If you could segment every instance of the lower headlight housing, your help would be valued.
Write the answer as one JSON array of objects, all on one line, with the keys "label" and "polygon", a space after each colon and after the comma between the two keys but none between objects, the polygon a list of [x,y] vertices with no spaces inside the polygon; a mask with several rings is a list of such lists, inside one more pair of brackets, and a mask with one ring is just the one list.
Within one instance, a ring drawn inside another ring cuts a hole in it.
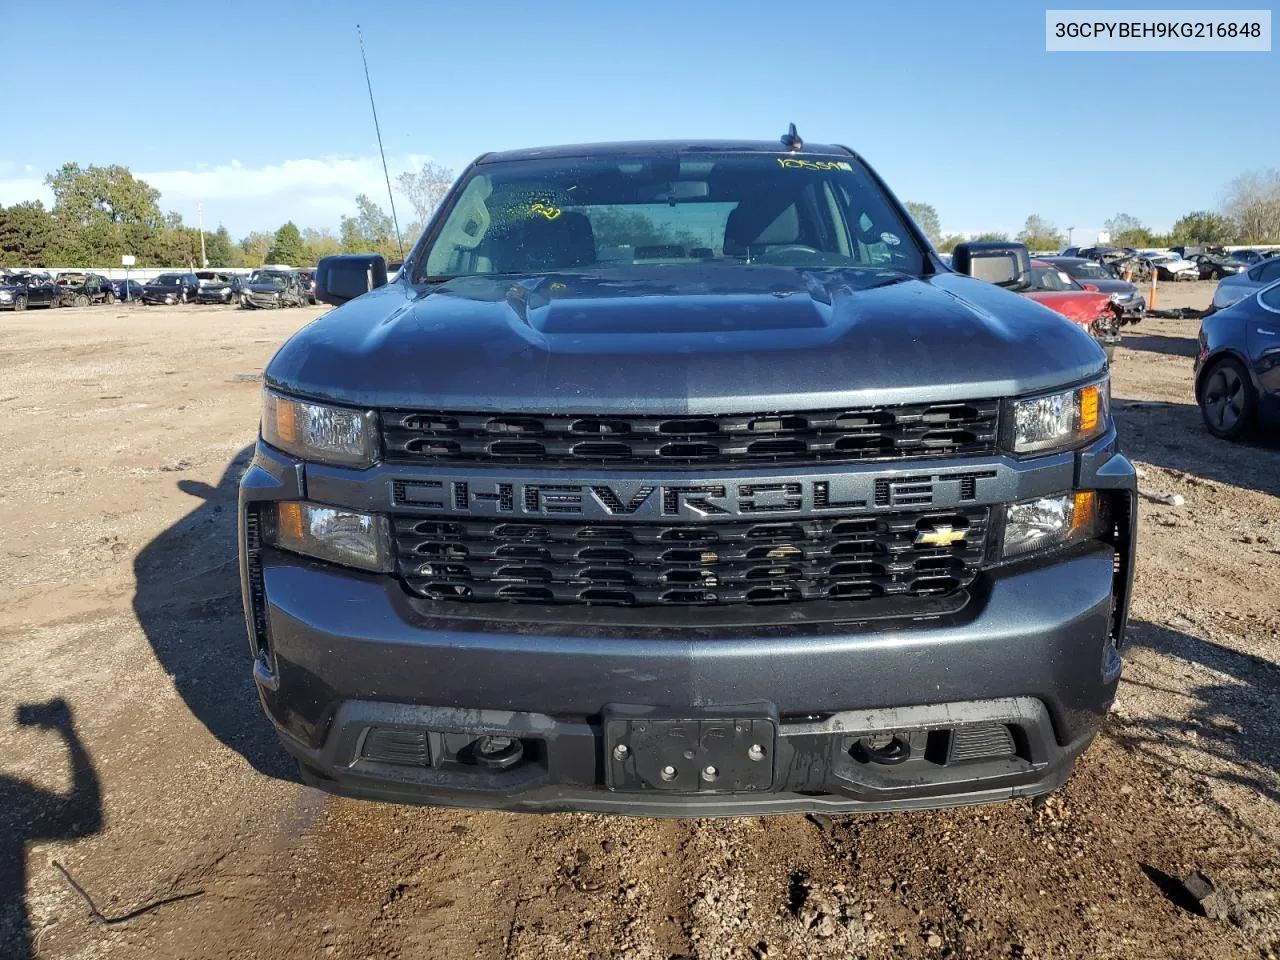
[{"label": "lower headlight housing", "polygon": [[1012,504],[1006,507],[1002,551],[1003,559],[1013,559],[1082,540],[1098,537],[1105,531],[1107,522],[1105,497],[1097,491],[1077,491],[1063,496],[1041,498]]},{"label": "lower headlight housing", "polygon": [[299,501],[287,501],[274,504],[264,530],[267,542],[284,550],[347,566],[374,572],[389,572],[392,568],[391,538],[387,518],[383,516]]}]

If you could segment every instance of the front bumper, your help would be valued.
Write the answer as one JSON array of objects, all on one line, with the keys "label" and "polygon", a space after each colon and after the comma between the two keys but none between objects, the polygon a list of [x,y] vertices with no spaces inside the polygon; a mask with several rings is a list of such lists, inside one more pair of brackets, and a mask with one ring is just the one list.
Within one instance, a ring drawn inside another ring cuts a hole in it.
[{"label": "front bumper", "polygon": [[[244,548],[244,509],[256,501],[331,496],[341,484],[260,444],[241,486],[242,572],[258,689],[264,709],[310,783],[334,793],[390,801],[531,811],[588,810],[658,816],[721,815],[953,806],[1045,793],[1061,784],[1101,724],[1121,673],[1119,649],[1131,575],[1133,467],[1116,452],[1113,433],[1085,454],[1054,461],[1069,484],[1116,490],[1129,505],[1124,534],[1114,543],[1090,542],[1061,553],[984,573],[961,600],[917,618],[860,619],[856,603],[845,622],[807,622],[785,610],[761,625],[677,628],[518,619],[520,607],[488,605],[488,619],[441,615],[441,606],[413,597],[392,576],[360,573],[260,546],[251,572]],[[744,717],[773,726],[768,787],[753,791],[610,790],[618,778],[609,718],[638,711],[653,719],[712,721]],[[424,752],[413,763],[389,762],[365,749],[378,729],[418,736]],[[467,745],[486,735],[520,742],[520,759],[500,769],[467,760]],[[897,737],[910,745],[910,759],[894,765],[869,760],[864,749],[870,736]],[[956,756],[955,743],[987,743],[991,749]]]},{"label": "front bumper", "polygon": [[1113,302],[1119,310],[1121,319],[1128,322],[1136,322],[1145,317],[1147,306],[1146,298],[1140,295],[1136,295],[1127,299],[1120,299]]}]

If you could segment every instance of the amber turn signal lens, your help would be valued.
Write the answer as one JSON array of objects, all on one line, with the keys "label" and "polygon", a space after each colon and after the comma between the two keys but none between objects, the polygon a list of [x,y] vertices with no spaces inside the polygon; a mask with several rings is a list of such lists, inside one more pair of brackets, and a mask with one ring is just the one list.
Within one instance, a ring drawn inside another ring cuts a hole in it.
[{"label": "amber turn signal lens", "polygon": [[1100,388],[1096,385],[1090,385],[1080,390],[1079,409],[1079,431],[1082,435],[1091,433],[1098,427],[1100,411]]},{"label": "amber turn signal lens", "polygon": [[301,541],[304,535],[304,515],[303,504],[299,502],[281,502],[277,508],[278,525],[281,531],[294,541]]},{"label": "amber turn signal lens", "polygon": [[1075,493],[1071,521],[1071,527],[1072,533],[1092,528],[1096,525],[1098,505],[1096,492],[1091,491],[1079,491]]}]

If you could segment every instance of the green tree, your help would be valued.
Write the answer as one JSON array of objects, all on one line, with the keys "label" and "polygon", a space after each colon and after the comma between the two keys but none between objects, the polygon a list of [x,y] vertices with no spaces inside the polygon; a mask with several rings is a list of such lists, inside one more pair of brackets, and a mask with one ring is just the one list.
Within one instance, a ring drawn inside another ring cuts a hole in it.
[{"label": "green tree", "polygon": [[238,244],[243,254],[244,266],[261,267],[267,260],[267,255],[274,243],[274,238],[272,234],[262,231],[254,231],[240,240]]},{"label": "green tree", "polygon": [[205,254],[209,267],[229,267],[240,266],[240,252],[232,240],[228,231],[224,226],[220,225],[216,230],[205,235]]},{"label": "green tree", "polygon": [[53,240],[55,224],[53,218],[40,201],[17,203],[9,207],[0,207],[0,266],[41,266],[47,264],[46,255]]},{"label": "green tree", "polygon": [[942,241],[942,233],[939,217],[935,208],[931,204],[916,202],[906,202],[904,206],[931,244],[937,247]]},{"label": "green tree", "polygon": [[266,255],[267,262],[297,266],[306,266],[306,258],[303,248],[303,243],[299,228],[290,220],[280,227],[275,233],[273,245]]},{"label": "green tree", "polygon": [[74,163],[67,163],[44,179],[54,194],[54,213],[70,222],[86,225],[104,220],[113,223],[141,223],[159,227],[161,219],[158,203],[159,191],[133,176],[128,168],[118,165],[81,167]]},{"label": "green tree", "polygon": [[955,234],[944,236],[936,246],[939,252],[946,253],[952,253],[957,245],[966,241],[966,239],[963,235]]},{"label": "green tree", "polygon": [[1222,244],[1231,242],[1235,234],[1235,226],[1231,219],[1221,214],[1203,210],[1190,212],[1178,219],[1173,225],[1171,236],[1175,242],[1186,244]]},{"label": "green tree", "polygon": [[341,244],[336,236],[328,229],[305,228],[302,232],[302,244],[307,264],[315,264],[324,257],[342,252]]},{"label": "green tree", "polygon": [[978,234],[972,238],[973,241],[980,242],[992,241],[997,242],[1006,242],[1010,239],[1007,233],[996,231],[991,231]]},{"label": "green tree", "polygon": [[1137,218],[1125,213],[1117,213],[1115,216],[1105,221],[1104,226],[1111,235],[1111,245],[1139,248],[1152,246],[1156,236]]},{"label": "green tree", "polygon": [[346,253],[380,253],[389,258],[399,255],[392,218],[365,194],[359,194],[355,200],[357,212],[354,217],[342,216],[340,223],[340,242],[342,251]]},{"label": "green tree", "polygon": [[1033,251],[1058,251],[1064,244],[1065,239],[1063,235],[1055,226],[1038,215],[1032,214],[1026,220],[1023,230],[1018,233],[1016,239],[1024,244]]}]

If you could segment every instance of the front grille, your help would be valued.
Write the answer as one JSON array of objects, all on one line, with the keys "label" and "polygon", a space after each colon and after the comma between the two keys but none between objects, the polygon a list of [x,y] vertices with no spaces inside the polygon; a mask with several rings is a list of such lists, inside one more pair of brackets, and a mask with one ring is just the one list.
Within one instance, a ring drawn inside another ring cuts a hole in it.
[{"label": "front grille", "polygon": [[[811,520],[674,524],[664,523],[588,523],[560,520],[447,520],[397,515],[393,519],[399,574],[414,594],[437,601],[507,601],[519,603],[654,606],[792,603],[817,600],[850,601],[896,596],[933,596],[950,593],[971,584],[983,560],[988,524],[988,508],[978,507],[959,510],[838,515]],[[948,546],[919,542],[924,534],[943,531],[965,531],[965,538]]]},{"label": "front grille", "polygon": [[560,415],[498,414],[392,410],[382,411],[384,456],[396,462],[643,465],[692,466],[751,464],[847,463],[917,457],[993,454],[997,444],[998,400],[956,403],[916,404],[770,414],[690,416]]}]

